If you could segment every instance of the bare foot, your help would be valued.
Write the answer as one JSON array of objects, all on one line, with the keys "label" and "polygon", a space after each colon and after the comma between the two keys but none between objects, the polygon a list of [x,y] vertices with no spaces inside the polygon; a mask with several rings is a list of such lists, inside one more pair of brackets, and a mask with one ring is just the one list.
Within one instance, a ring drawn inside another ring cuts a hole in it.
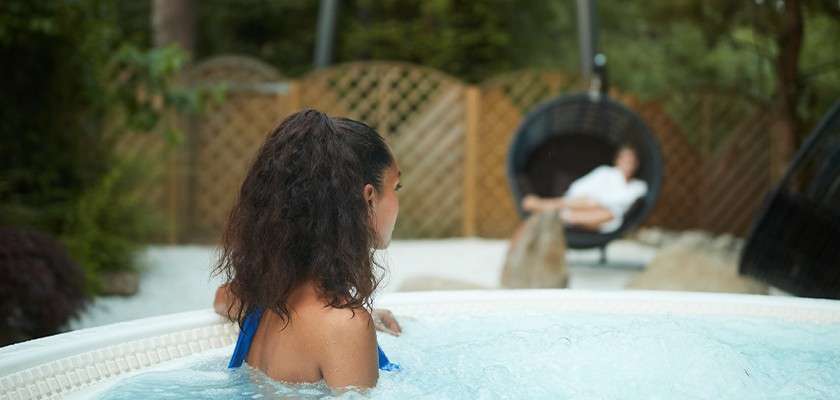
[{"label": "bare foot", "polygon": [[522,208],[526,211],[532,212],[534,211],[538,211],[541,209],[542,201],[539,197],[529,194],[524,197],[522,201]]}]

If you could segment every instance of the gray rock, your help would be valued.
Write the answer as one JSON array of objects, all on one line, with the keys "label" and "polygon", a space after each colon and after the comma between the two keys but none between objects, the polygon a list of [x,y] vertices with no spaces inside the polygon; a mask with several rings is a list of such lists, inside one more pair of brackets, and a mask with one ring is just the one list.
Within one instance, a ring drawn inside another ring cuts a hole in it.
[{"label": "gray rock", "polygon": [[710,243],[711,248],[716,251],[721,252],[732,252],[735,247],[736,243],[736,239],[733,235],[729,234],[723,234],[713,239]]},{"label": "gray rock", "polygon": [[629,238],[647,246],[662,248],[680,241],[686,241],[694,243],[704,241],[712,237],[703,231],[673,231],[657,227],[643,227],[630,234]]},{"label": "gray rock", "polygon": [[[738,252],[731,251],[733,240],[728,238],[716,242],[708,235],[702,235],[695,232],[660,250],[642,274],[637,275],[626,287],[630,289],[718,292],[754,294],[768,294],[768,286],[756,280],[738,274]],[[729,247],[731,250],[721,250],[720,247]]]},{"label": "gray rock", "polygon": [[473,283],[434,276],[420,276],[407,279],[400,285],[398,291],[403,292],[426,291],[455,290],[475,290],[490,289]]},{"label": "gray rock", "polygon": [[105,272],[100,275],[101,283],[101,295],[107,295],[132,296],[138,292],[140,280],[140,276],[139,272],[133,271],[118,271],[114,272]]},{"label": "gray rock", "polygon": [[562,220],[557,212],[543,212],[531,215],[513,236],[503,269],[501,279],[501,286],[508,288],[566,288],[568,284],[568,273],[565,256],[566,244],[564,233],[564,226]]},{"label": "gray rock", "polygon": [[666,239],[666,232],[662,229],[654,227],[639,228],[632,236],[632,240],[633,239],[643,244],[654,247],[661,247]]},{"label": "gray rock", "polygon": [[684,247],[706,247],[713,240],[713,236],[711,234],[704,231],[696,230],[690,230],[679,234],[673,242],[668,245],[680,245]]}]

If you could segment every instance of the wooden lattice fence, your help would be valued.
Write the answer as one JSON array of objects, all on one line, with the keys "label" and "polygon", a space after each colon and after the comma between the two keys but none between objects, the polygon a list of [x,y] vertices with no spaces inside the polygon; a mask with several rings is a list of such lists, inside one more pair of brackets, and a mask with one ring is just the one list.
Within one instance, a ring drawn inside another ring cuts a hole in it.
[{"label": "wooden lattice fence", "polygon": [[[186,75],[191,85],[226,85],[225,100],[201,116],[188,121],[186,146],[159,161],[165,167],[158,185],[148,190],[167,211],[171,224],[178,228],[169,240],[208,242],[217,240],[251,159],[268,131],[287,115],[309,106],[336,116],[345,116],[364,121],[379,131],[391,145],[403,172],[400,217],[395,234],[397,238],[429,238],[458,236],[509,237],[518,223],[504,168],[512,135],[530,108],[551,97],[581,89],[574,79],[561,73],[546,71],[521,71],[502,75],[478,85],[468,85],[439,71],[406,63],[366,62],[346,64],[315,72],[295,80],[285,80],[272,66],[244,57],[221,57],[198,64]],[[741,104],[729,105],[712,95],[686,96],[643,102],[630,95],[614,91],[610,94],[640,114],[657,135],[664,153],[665,173],[661,196],[647,224],[676,229],[696,228],[743,234],[764,190],[769,187],[768,141],[760,113]],[[157,145],[139,142],[153,154]]]},{"label": "wooden lattice fence", "polygon": [[490,80],[480,85],[480,106],[476,146],[475,205],[475,229],[473,233],[483,237],[509,237],[520,221],[516,211],[506,174],[506,162],[509,145],[516,130],[525,115],[537,104],[569,90],[575,85],[575,79],[556,72],[526,70],[506,74]]},{"label": "wooden lattice fence", "polygon": [[661,191],[653,211],[644,223],[647,226],[655,226],[678,230],[697,228],[700,217],[697,191],[701,182],[701,170],[703,163],[701,155],[697,148],[689,143],[682,129],[664,109],[660,102],[656,101],[641,102],[635,97],[613,91],[611,95],[639,114],[656,136],[659,142],[663,156],[664,170]]},{"label": "wooden lattice fence", "polygon": [[363,121],[376,129],[389,143],[400,165],[403,186],[400,217],[395,233],[395,237],[440,237],[457,236],[463,233],[464,218],[465,146],[469,109],[466,85],[456,79],[435,70],[403,63],[366,62],[346,64],[310,74],[299,81],[302,107],[312,107],[333,115],[345,116]]},{"label": "wooden lattice fence", "polygon": [[190,83],[200,86],[219,85],[225,88],[225,98],[223,102],[211,105],[210,109],[190,123],[190,134],[187,141],[186,172],[182,198],[185,205],[180,212],[184,225],[181,239],[193,241],[211,241],[218,238],[252,159],[270,129],[294,109],[290,101],[291,84],[281,82],[282,75],[272,67],[259,61],[243,57],[226,56],[212,59],[198,65],[189,74]]},{"label": "wooden lattice fence", "polygon": [[[687,183],[680,185],[693,191],[679,202],[673,204],[684,204],[695,212],[694,220],[685,227],[721,233],[746,234],[756,211],[760,206],[765,194],[772,186],[770,153],[772,145],[767,112],[735,94],[698,91],[689,96],[681,96],[663,100],[669,107],[668,114],[679,123],[678,129],[685,133],[679,135],[691,144],[692,155],[679,157],[680,165],[674,166],[672,170],[678,172],[677,179],[689,179]],[[686,165],[682,165],[683,160],[688,161]]]}]

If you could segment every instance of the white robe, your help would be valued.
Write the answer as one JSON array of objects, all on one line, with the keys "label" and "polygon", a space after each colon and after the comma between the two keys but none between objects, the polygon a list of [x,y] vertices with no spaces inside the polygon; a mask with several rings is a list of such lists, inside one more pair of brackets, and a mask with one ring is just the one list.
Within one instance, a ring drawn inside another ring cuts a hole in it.
[{"label": "white robe", "polygon": [[610,210],[615,218],[601,225],[600,232],[605,233],[614,231],[622,225],[624,216],[635,201],[645,195],[648,189],[646,182],[636,179],[626,180],[622,172],[613,166],[599,166],[584,176],[579,178],[572,183],[564,196],[569,199],[586,197]]}]

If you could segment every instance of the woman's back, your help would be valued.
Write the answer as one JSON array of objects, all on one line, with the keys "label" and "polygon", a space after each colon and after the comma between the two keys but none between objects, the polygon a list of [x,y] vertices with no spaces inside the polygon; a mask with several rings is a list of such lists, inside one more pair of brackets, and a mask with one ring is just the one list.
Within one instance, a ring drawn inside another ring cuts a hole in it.
[{"label": "woman's back", "polygon": [[238,367],[244,361],[275,379],[290,382],[316,382],[323,379],[329,387],[373,387],[378,377],[378,368],[393,368],[377,345],[371,314],[371,297],[379,282],[373,252],[388,246],[398,213],[399,168],[390,150],[380,135],[364,123],[342,118],[331,118],[316,110],[304,110],[288,117],[271,132],[259,150],[243,182],[222,237],[221,252],[215,271],[228,277],[224,290],[233,299],[226,313],[243,328],[229,366]]},{"label": "woman's back", "polygon": [[293,383],[316,382],[326,378],[333,386],[341,387],[347,373],[352,372],[354,377],[353,384],[358,384],[359,375],[372,386],[376,383],[377,375],[377,352],[375,332],[370,314],[364,310],[339,309],[330,307],[320,298],[313,284],[309,283],[296,288],[288,303],[291,316],[288,324],[272,311],[264,312],[245,361],[251,366],[260,369],[273,379]]}]

